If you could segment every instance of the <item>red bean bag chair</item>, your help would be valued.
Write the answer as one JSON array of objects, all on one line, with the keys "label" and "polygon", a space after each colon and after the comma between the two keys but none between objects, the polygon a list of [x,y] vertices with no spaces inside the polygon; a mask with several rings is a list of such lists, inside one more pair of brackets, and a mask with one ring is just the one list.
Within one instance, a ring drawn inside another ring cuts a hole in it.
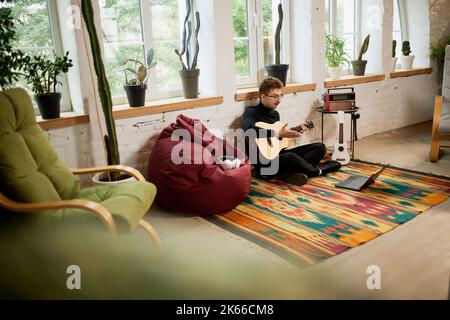
[{"label": "red bean bag chair", "polygon": [[[204,125],[198,120],[191,119],[183,115],[179,115],[176,121],[164,129],[159,136],[150,157],[148,169],[148,180],[157,185],[157,193],[156,200],[160,207],[169,211],[187,212],[199,215],[211,215],[227,211],[235,207],[244,200],[250,191],[251,177],[251,167],[248,159],[244,153],[234,147],[225,140],[219,138],[210,133]],[[219,157],[225,155],[233,156],[241,161],[240,167],[225,171],[216,161]]]}]

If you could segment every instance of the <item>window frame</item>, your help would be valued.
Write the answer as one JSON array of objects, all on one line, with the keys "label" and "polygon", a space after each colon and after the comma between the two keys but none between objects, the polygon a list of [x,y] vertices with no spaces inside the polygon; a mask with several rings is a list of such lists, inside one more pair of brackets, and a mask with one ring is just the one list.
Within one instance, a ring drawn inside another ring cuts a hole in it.
[{"label": "window frame", "polygon": [[[48,19],[53,44],[52,48],[54,53],[59,56],[63,56],[65,53],[63,46],[62,36],[61,23],[60,15],[58,9],[57,0],[46,0],[42,1],[45,2],[47,11]],[[61,75],[61,84],[60,88],[62,97],[61,100],[61,112],[73,112],[73,105],[71,99],[69,84],[68,74],[66,73]],[[37,53],[41,51],[39,50],[44,48],[35,48],[30,47],[28,48],[16,47],[17,49],[21,49],[30,54]],[[39,110],[35,104],[34,108],[37,114],[40,115]],[[73,60],[75,60],[73,56],[68,56]],[[72,52],[73,55],[77,53]],[[31,88],[26,87],[31,90],[32,92]]]},{"label": "window frame", "polygon": [[[149,49],[154,47],[153,27],[152,22],[152,0],[139,0],[140,23],[142,36],[143,54],[145,54]],[[183,93],[180,80],[179,88],[165,91],[157,90],[154,82],[149,81],[147,91],[151,92],[151,96],[147,94],[146,97],[146,101],[158,100],[162,99],[179,97],[183,96]],[[121,105],[128,104],[128,99],[124,90],[122,95],[113,97],[113,105]],[[184,16],[180,17],[179,16],[180,37],[179,41],[181,42],[182,31],[183,29]],[[176,0],[178,4],[179,12],[185,11],[184,0]],[[194,0],[190,18],[195,17],[196,5],[196,1]],[[155,68],[150,69],[149,79],[154,79],[156,72]],[[195,36],[193,33],[191,41],[192,46],[195,42]],[[104,50],[105,42],[102,38],[101,45],[103,52]],[[100,15],[100,29],[102,20]],[[155,60],[158,60],[157,55]]]},{"label": "window frame", "polygon": [[[235,80],[237,88],[253,87],[262,81],[268,75],[265,70],[264,53],[264,36],[263,5],[261,0],[245,0],[247,5],[247,20],[249,51],[249,75],[244,77],[236,75]],[[283,10],[284,14],[283,18],[282,35],[283,43],[281,51],[281,59],[285,64],[290,64],[291,52],[291,38],[290,31],[291,27],[290,16],[290,0],[281,0],[283,4]],[[272,1],[272,17],[278,17],[277,9],[278,3]],[[291,82],[291,67],[288,72],[287,82]],[[279,19],[272,19],[274,31]],[[243,38],[233,36],[233,44],[238,40]]]},{"label": "window frame", "polygon": [[[352,58],[355,59],[358,53],[358,49],[360,48],[362,39],[361,38],[361,4],[359,0],[354,0],[354,10],[355,14],[354,19],[353,33],[347,33],[337,34],[337,0],[324,0],[328,2],[329,14],[329,19],[328,24],[329,28],[326,32],[334,36],[342,37],[343,36],[353,35],[353,47]],[[345,75],[351,74],[352,69],[351,65],[346,69],[342,69],[342,74]],[[328,69],[327,72],[328,75]]]}]

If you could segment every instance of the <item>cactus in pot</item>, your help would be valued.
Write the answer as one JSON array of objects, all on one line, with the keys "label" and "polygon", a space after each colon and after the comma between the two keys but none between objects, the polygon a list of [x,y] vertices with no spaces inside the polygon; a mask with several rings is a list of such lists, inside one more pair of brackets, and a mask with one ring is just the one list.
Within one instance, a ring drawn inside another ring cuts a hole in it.
[{"label": "cactus in pot", "polygon": [[358,59],[352,61],[353,70],[353,74],[356,76],[361,76],[365,74],[365,69],[367,64],[367,60],[363,60],[363,55],[367,52],[369,45],[370,39],[370,35],[371,34],[367,35],[362,44],[359,52]]},{"label": "cactus in pot", "polygon": [[404,54],[400,57],[400,61],[402,68],[402,70],[407,70],[411,69],[413,64],[414,58],[415,56],[411,54],[410,42],[408,41],[403,41],[402,46],[402,52]]},{"label": "cactus in pot", "polygon": [[396,68],[397,61],[396,52],[397,41],[395,40],[393,40],[392,43],[392,70],[390,71],[394,72]]},{"label": "cactus in pot", "polygon": [[[173,50],[179,58],[182,68],[179,73],[182,80],[183,89],[185,98],[198,98],[198,79],[200,71],[197,67],[198,54],[200,50],[198,38],[200,27],[200,15],[197,10],[195,14],[195,21],[191,21],[192,0],[186,0],[186,15],[184,21],[182,45],[181,51],[177,49]],[[191,60],[191,41],[193,33],[193,28],[194,22],[196,26],[194,34],[195,40],[195,45],[193,58]]]},{"label": "cactus in pot", "polygon": [[287,73],[289,68],[289,64],[281,64],[281,34],[284,16],[282,3],[280,2],[278,5],[278,21],[274,37],[275,47],[275,64],[269,65],[265,67],[266,71],[267,71],[269,76],[275,77],[282,81],[284,85],[286,85]]}]

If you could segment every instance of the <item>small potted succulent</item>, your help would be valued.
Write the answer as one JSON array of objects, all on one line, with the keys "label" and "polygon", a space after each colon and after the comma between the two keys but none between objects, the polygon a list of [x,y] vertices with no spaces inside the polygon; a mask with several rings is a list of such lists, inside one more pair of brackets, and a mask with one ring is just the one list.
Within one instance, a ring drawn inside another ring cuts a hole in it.
[{"label": "small potted succulent", "polygon": [[61,83],[59,79],[62,73],[67,73],[69,69],[73,66],[72,61],[68,56],[70,52],[66,52],[65,56],[61,57],[54,55],[53,59],[43,55],[33,55],[24,69],[24,75],[28,84],[32,85],[32,90],[35,94],[35,98],[41,115],[43,119],[51,119],[60,117],[60,108],[61,94],[58,90]]},{"label": "small potted succulent", "polygon": [[[156,66],[157,62],[153,61],[154,57],[154,50],[150,49],[147,54],[146,59],[146,65],[142,62],[136,59],[127,59],[124,63],[121,69],[125,75],[125,82],[124,89],[126,92],[128,100],[130,107],[140,107],[144,106],[148,80],[150,72],[150,69]],[[129,78],[129,74],[132,74],[131,78]],[[133,68],[129,67],[132,63]]]},{"label": "small potted succulent", "polygon": [[413,64],[414,58],[415,56],[411,54],[410,43],[409,41],[404,41],[402,45],[402,50],[403,56],[400,57],[400,61],[402,68],[402,70],[407,70],[411,69]]},{"label": "small potted succulent", "polygon": [[393,40],[392,45],[392,72],[395,72],[397,61],[396,53],[396,49],[397,41],[395,40]]},{"label": "small potted succulent", "polygon": [[349,60],[350,59],[348,55],[345,51],[345,41],[339,38],[328,34],[326,37],[326,47],[325,56],[327,61],[327,65],[329,68],[331,80],[339,80],[343,64],[350,65]]},{"label": "small potted succulent", "polygon": [[363,76],[365,73],[365,69],[367,64],[367,60],[363,60],[363,55],[367,52],[369,45],[370,38],[370,34],[368,35],[367,35],[362,44],[359,52],[358,59],[352,61],[353,71],[353,75],[358,76]]},{"label": "small potted succulent", "polygon": [[[199,51],[199,45],[198,36],[200,28],[200,16],[197,10],[195,14],[195,21],[191,21],[190,22],[191,16],[192,0],[186,0],[186,14],[183,25],[184,27],[183,31],[182,48],[180,52],[178,49],[173,50],[180,60],[182,68],[179,72],[182,82],[184,97],[187,99],[198,98],[198,84],[200,71],[197,67],[197,62]],[[191,46],[191,40],[193,32],[193,26],[194,22],[196,26],[194,35],[195,37],[195,49],[194,54],[192,57]]]},{"label": "small potted succulent", "polygon": [[275,37],[275,64],[269,65],[264,68],[268,71],[268,75],[277,78],[286,86],[287,73],[289,69],[289,64],[281,64],[281,33],[283,21],[283,10],[282,5],[283,4],[279,3],[278,8],[278,23],[276,28]]}]

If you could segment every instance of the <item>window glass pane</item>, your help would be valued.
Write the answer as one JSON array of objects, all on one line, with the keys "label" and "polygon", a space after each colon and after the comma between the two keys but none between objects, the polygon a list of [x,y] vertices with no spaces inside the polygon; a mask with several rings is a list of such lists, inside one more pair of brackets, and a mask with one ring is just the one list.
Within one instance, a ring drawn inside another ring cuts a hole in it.
[{"label": "window glass pane", "polygon": [[[149,80],[158,92],[166,92],[172,90],[181,88],[181,83],[179,79],[178,71],[182,68],[179,59],[173,51],[177,48],[181,51],[181,35],[185,14],[185,7],[180,11],[179,5],[180,1],[168,0],[151,0],[151,6],[153,41],[153,47],[155,51],[155,58],[158,63],[155,74],[155,81]],[[195,54],[191,48],[191,58]],[[195,26],[193,26],[193,33],[195,30]]]},{"label": "window glass pane", "polygon": [[337,30],[337,34],[355,33],[355,4],[354,0],[337,0],[336,26]]},{"label": "window glass pane", "polygon": [[53,52],[53,44],[51,28],[46,0],[31,0],[27,1],[17,1],[12,8],[13,14],[20,22],[15,24],[17,32],[16,34],[17,40],[14,46],[22,49],[23,50],[37,51],[49,53]]},{"label": "window glass pane", "polygon": [[325,0],[325,33],[328,34],[331,32],[330,27],[330,0]]},{"label": "window glass pane", "polygon": [[235,45],[234,49],[235,57],[235,63],[236,75],[239,76],[248,76],[250,75],[249,64],[249,41],[247,40],[235,40]]},{"label": "window glass pane", "polygon": [[399,11],[398,1],[396,0],[394,0],[394,8],[393,25],[393,30],[396,31],[400,31],[401,29],[401,25]]},{"label": "window glass pane", "polygon": [[[46,0],[30,0],[28,1],[16,1],[12,7],[13,16],[20,22],[15,22],[16,34],[16,40],[13,46],[20,49],[29,55],[42,54],[52,56],[54,51],[54,46],[48,9]],[[26,80],[21,77],[16,85],[23,88],[32,96],[34,96],[34,92],[32,92],[31,85],[27,84]],[[37,106],[34,99],[31,100],[37,109]]]},{"label": "window glass pane", "polygon": [[102,32],[104,44],[104,63],[111,90],[112,96],[124,96],[124,91],[123,86],[125,83],[125,78],[124,73],[119,71],[120,68],[127,59],[136,59],[144,63],[144,55],[140,16],[140,9],[139,0],[104,0],[99,2],[102,27]]},{"label": "window glass pane", "polygon": [[396,52],[396,56],[397,56],[401,55],[402,37],[401,21],[400,19],[398,1],[394,0],[394,6],[393,27],[393,39],[397,41]]},{"label": "window glass pane", "polygon": [[336,35],[345,40],[345,45],[346,53],[352,58],[354,58],[355,52],[355,0],[336,0]]},{"label": "window glass pane", "polygon": [[263,35],[264,57],[264,65],[269,65],[275,63],[274,59],[274,33],[277,26],[273,24],[278,22],[278,13],[277,9],[278,1],[267,0],[263,0],[263,7],[262,5],[263,13]]},{"label": "window glass pane", "polygon": [[233,12],[233,20],[234,42],[235,61],[236,75],[242,77],[250,75],[249,60],[250,51],[249,44],[248,15],[247,0],[232,0]]}]

